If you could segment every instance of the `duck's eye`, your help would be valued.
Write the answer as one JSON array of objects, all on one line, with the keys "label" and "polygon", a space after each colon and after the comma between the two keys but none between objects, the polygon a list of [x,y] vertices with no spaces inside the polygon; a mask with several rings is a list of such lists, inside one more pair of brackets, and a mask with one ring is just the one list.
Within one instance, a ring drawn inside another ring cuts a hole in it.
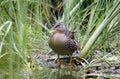
[{"label": "duck's eye", "polygon": [[55,28],[59,27],[61,25],[56,25]]}]

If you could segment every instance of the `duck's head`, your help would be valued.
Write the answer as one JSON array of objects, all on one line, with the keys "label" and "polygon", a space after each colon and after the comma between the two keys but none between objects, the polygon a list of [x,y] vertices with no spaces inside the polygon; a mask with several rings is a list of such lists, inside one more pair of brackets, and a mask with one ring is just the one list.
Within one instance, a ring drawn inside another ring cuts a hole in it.
[{"label": "duck's head", "polygon": [[66,25],[62,22],[60,23],[55,24],[51,32],[56,33],[67,33],[68,30],[66,26]]}]

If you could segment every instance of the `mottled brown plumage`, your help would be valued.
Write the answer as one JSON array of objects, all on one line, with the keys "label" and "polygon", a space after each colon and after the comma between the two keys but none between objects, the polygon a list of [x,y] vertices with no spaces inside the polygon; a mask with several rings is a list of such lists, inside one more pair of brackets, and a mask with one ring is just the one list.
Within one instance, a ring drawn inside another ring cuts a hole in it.
[{"label": "mottled brown plumage", "polygon": [[67,36],[72,39],[74,39],[74,36],[75,32],[73,32],[69,31]]},{"label": "mottled brown plumage", "polygon": [[78,42],[76,42],[76,40],[74,38],[74,32],[68,31],[68,30],[65,24],[63,23],[59,23],[57,24],[53,27],[54,33],[51,37],[48,43],[49,43],[49,45],[54,52],[58,54],[58,65],[60,65],[59,55],[70,55],[70,66],[72,63],[72,53],[77,50],[78,46]]}]

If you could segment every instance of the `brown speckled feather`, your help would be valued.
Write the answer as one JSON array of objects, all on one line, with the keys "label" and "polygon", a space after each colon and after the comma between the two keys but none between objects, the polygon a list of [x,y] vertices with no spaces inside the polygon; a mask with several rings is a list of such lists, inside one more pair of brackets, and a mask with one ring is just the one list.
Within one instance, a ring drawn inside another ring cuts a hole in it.
[{"label": "brown speckled feather", "polygon": [[68,31],[67,36],[72,39],[74,39],[74,36],[75,32]]},{"label": "brown speckled feather", "polygon": [[68,49],[70,53],[72,53],[77,50],[78,46],[78,42],[77,42],[73,39],[69,38],[69,40],[68,38],[66,42],[65,40],[65,46],[67,49],[67,51]]}]

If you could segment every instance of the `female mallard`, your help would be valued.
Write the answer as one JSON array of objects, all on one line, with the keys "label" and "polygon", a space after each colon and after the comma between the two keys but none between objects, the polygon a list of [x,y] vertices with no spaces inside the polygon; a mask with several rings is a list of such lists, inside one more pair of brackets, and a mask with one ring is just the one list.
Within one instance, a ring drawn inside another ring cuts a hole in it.
[{"label": "female mallard", "polygon": [[59,66],[60,66],[60,62],[59,55],[70,55],[70,60],[69,65],[72,65],[72,53],[76,51],[78,47],[78,43],[74,38],[74,32],[68,31],[67,27],[66,26],[63,22],[56,24],[53,28],[53,32],[52,30],[53,34],[50,39],[48,43],[49,43],[50,48],[56,53],[57,53],[58,57],[58,63],[57,61],[58,65]]}]

